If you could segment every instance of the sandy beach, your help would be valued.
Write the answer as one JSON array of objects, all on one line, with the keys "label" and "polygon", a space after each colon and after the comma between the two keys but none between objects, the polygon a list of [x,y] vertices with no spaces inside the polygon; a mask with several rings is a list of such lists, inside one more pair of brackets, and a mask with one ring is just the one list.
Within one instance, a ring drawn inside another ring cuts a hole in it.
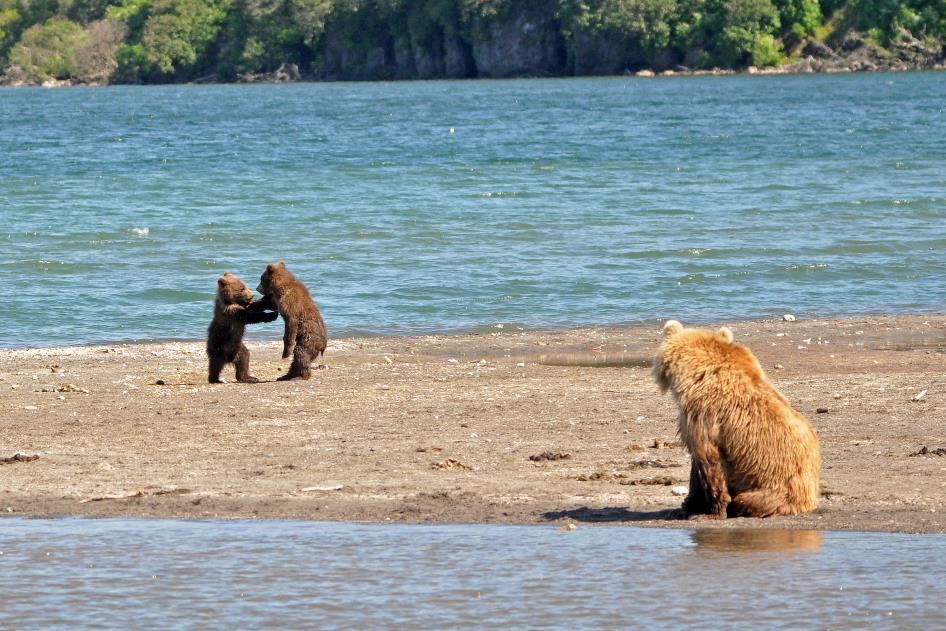
[{"label": "sandy beach", "polygon": [[[648,365],[661,337],[660,322],[643,325],[554,331],[514,331],[507,328],[476,334],[331,340],[322,368],[307,382],[274,382],[289,363],[280,359],[281,343],[251,343],[252,369],[261,384],[234,384],[232,366],[224,371],[228,384],[208,385],[203,341],[0,351],[0,476],[0,514],[24,516],[144,516],[200,518],[281,518],[322,520],[544,523],[612,523],[672,527],[686,525],[665,516],[682,501],[671,489],[687,484],[688,456],[675,440],[675,407],[669,395],[659,394]],[[697,527],[770,527],[946,533],[946,316],[872,316],[837,320],[725,322],[756,353],[771,380],[813,423],[821,441],[823,496],[816,512],[788,518],[687,522]]]}]

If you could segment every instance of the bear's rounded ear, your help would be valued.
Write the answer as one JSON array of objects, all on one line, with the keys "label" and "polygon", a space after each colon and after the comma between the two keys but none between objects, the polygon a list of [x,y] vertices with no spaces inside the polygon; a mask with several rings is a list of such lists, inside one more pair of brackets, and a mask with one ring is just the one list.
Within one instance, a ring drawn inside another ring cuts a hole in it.
[{"label": "bear's rounded ear", "polygon": [[224,287],[227,283],[227,281],[225,277],[220,277],[217,282],[218,287]]},{"label": "bear's rounded ear", "polygon": [[665,336],[669,337],[677,334],[683,330],[683,326],[679,321],[673,320],[668,320],[663,327],[663,329]]},{"label": "bear's rounded ear", "polygon": [[284,260],[280,260],[276,265],[277,267],[284,268],[286,267],[285,264]]},{"label": "bear's rounded ear", "polygon": [[733,342],[734,336],[732,330],[727,327],[722,327],[718,330],[718,334],[727,342]]},{"label": "bear's rounded ear", "polygon": [[272,271],[276,269],[277,265],[278,264],[272,263],[266,265],[266,271],[271,273]]}]

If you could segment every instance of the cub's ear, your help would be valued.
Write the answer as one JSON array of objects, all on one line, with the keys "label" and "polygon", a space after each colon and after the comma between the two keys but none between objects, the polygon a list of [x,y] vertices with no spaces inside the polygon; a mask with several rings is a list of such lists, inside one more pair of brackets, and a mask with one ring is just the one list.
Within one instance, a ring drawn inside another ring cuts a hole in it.
[{"label": "cub's ear", "polygon": [[281,260],[277,262],[276,266],[282,268],[286,268],[284,260]]},{"label": "cub's ear", "polygon": [[218,287],[222,287],[226,286],[228,280],[224,277],[220,277],[217,282]]},{"label": "cub's ear", "polygon": [[266,265],[266,271],[271,273],[273,271],[277,268],[278,264],[279,263],[271,263]]},{"label": "cub's ear", "polygon": [[670,337],[679,333],[683,330],[683,325],[679,321],[673,320],[668,320],[663,327],[663,330],[666,337]]},{"label": "cub's ear", "polygon": [[727,327],[721,327],[718,331],[718,335],[722,338],[727,342],[733,342],[734,336],[732,330]]}]

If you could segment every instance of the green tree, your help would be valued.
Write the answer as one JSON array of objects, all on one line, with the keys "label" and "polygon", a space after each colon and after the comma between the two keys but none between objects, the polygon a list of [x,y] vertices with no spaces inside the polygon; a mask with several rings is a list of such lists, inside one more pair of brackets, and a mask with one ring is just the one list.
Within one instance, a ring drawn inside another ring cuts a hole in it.
[{"label": "green tree", "polygon": [[236,37],[240,43],[236,48],[238,59],[234,65],[239,72],[271,71],[286,61],[303,64],[311,60],[324,28],[326,18],[332,7],[331,0],[246,0],[235,7],[242,19],[242,37]]},{"label": "green tree", "polygon": [[9,50],[19,38],[21,27],[23,23],[22,16],[19,10],[18,3],[14,0],[0,0],[0,60],[4,59]]},{"label": "green tree", "polygon": [[24,24],[28,26],[38,25],[46,22],[53,17],[60,13],[60,4],[59,0],[20,0],[19,5],[21,15],[23,16]]},{"label": "green tree", "polygon": [[818,0],[787,0],[780,5],[781,23],[788,26],[794,36],[800,39],[814,33],[817,28],[821,25],[822,19],[821,7]]},{"label": "green tree", "polygon": [[643,48],[652,53],[657,49],[668,47],[671,43],[673,25],[679,18],[681,7],[677,0],[560,0],[557,14],[562,23],[564,35],[569,36],[581,31],[594,33],[607,32],[619,33],[638,39]]},{"label": "green tree", "polygon": [[70,0],[67,6],[61,6],[61,12],[64,10],[66,17],[82,24],[88,25],[105,17],[106,12],[109,6],[114,3],[109,0]]},{"label": "green tree", "polygon": [[143,66],[140,70],[146,75],[157,80],[190,77],[200,67],[209,63],[205,56],[218,35],[225,17],[227,0],[213,0],[206,2],[199,0],[156,0],[151,3],[149,14],[142,31],[140,43],[142,47]]},{"label": "green tree", "polygon": [[150,12],[150,0],[121,0],[120,2],[111,5],[106,8],[106,15],[109,19],[121,22],[125,24],[129,30],[131,37],[136,40],[140,38],[141,32],[148,17]]},{"label": "green tree", "polygon": [[774,38],[780,27],[779,11],[770,0],[711,0],[702,5],[706,12],[701,15],[699,31],[703,34],[706,49],[709,53],[707,62],[721,67],[738,67],[756,61],[755,57],[759,55],[758,63],[771,64],[779,48]]},{"label": "green tree", "polygon": [[41,24],[31,26],[23,34],[21,40],[10,50],[10,62],[20,67],[33,79],[40,82],[50,79],[67,79],[77,74],[76,52],[85,42],[87,35],[81,25],[64,18],[54,17]]}]

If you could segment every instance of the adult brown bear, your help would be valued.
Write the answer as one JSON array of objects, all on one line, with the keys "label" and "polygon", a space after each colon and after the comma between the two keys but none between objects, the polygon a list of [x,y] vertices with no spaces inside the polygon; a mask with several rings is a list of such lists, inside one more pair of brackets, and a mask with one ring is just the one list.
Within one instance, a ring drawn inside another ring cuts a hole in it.
[{"label": "adult brown bear", "polygon": [[274,321],[278,316],[277,312],[254,309],[254,292],[250,289],[235,275],[227,272],[218,279],[213,320],[208,328],[207,351],[209,362],[208,382],[213,383],[220,383],[220,374],[226,363],[234,363],[236,370],[236,379],[240,382],[256,383],[258,379],[249,373],[249,352],[242,340],[247,324]]},{"label": "adult brown bear", "polygon": [[288,271],[283,261],[266,266],[257,289],[263,295],[258,308],[268,307],[276,309],[285,322],[283,358],[293,357],[292,364],[286,374],[277,380],[309,379],[311,375],[311,363],[326,350],[327,342],[327,334],[325,325],[318,308],[305,286]]},{"label": "adult brown bear", "polygon": [[812,426],[767,379],[755,356],[744,346],[734,342],[732,332],[724,327],[717,331],[684,328],[679,322],[671,320],[664,325],[665,338],[654,359],[653,373],[662,391],[671,390],[679,408],[679,433],[691,456],[690,488],[682,507],[686,515],[707,514],[713,517],[789,515],[814,510],[819,492],[820,458],[819,443]]}]

